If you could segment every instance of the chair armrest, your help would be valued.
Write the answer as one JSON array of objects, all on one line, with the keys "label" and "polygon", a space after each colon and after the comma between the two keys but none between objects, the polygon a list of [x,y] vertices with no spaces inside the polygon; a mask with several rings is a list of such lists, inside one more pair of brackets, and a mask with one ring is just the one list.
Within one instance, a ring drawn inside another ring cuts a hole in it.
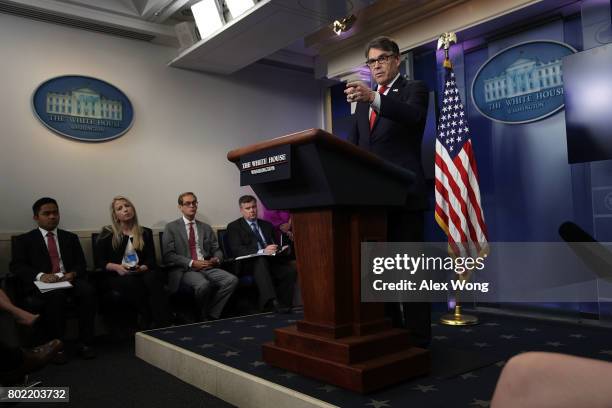
[{"label": "chair armrest", "polygon": [[242,263],[239,259],[237,262],[234,258],[227,258],[229,259],[225,259],[219,264],[219,268],[220,268],[229,272],[233,274],[234,275],[239,276],[242,270]]},{"label": "chair armrest", "polygon": [[175,267],[176,265],[176,264],[171,262],[167,263],[161,262],[158,265],[159,269],[164,271]]},{"label": "chair armrest", "polygon": [[15,274],[9,272],[0,277],[0,286],[6,293],[9,298],[15,303],[21,296],[21,283],[19,279]]}]

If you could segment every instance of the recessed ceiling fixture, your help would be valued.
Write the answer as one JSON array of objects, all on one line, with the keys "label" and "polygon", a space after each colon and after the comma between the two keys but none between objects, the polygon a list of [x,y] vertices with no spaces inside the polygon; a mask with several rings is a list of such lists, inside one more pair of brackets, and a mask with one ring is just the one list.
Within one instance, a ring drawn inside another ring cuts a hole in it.
[{"label": "recessed ceiling fixture", "polygon": [[214,0],[203,0],[191,6],[191,9],[201,38],[203,39],[208,37],[223,26],[223,21],[221,16],[217,7],[217,2]]},{"label": "recessed ceiling fixture", "polygon": [[255,5],[255,0],[224,0],[231,14],[232,18],[236,18],[251,8]]}]

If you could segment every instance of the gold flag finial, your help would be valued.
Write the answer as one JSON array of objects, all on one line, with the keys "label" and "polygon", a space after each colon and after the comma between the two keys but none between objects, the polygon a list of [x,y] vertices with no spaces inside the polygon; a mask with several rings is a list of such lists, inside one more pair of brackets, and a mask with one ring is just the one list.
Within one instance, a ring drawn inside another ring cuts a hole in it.
[{"label": "gold flag finial", "polygon": [[437,47],[438,50],[442,48],[444,49],[445,55],[444,63],[444,67],[451,68],[452,65],[449,58],[449,50],[451,43],[457,43],[457,35],[453,32],[447,32],[440,35],[438,40]]}]

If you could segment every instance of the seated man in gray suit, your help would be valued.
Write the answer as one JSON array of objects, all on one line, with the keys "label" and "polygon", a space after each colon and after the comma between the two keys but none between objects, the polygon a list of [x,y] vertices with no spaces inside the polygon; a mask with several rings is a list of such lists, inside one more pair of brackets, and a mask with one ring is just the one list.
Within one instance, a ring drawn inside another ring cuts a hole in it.
[{"label": "seated man in gray suit", "polygon": [[223,255],[214,232],[209,225],[195,219],[198,206],[197,198],[193,192],[186,192],[179,195],[178,200],[178,207],[184,216],[167,224],[164,230],[162,242],[163,261],[172,265],[168,275],[170,293],[175,293],[181,284],[193,288],[201,314],[202,319],[218,319],[227,301],[237,286],[238,280],[236,276],[218,267],[222,259]]}]

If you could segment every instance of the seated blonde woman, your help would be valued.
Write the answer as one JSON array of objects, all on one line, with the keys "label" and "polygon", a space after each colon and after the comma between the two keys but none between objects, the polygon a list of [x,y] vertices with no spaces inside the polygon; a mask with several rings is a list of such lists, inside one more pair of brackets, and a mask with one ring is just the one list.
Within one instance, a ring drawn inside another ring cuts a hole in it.
[{"label": "seated blonde woman", "polygon": [[119,292],[122,297],[128,299],[141,316],[144,328],[155,327],[163,327],[168,325],[168,319],[167,298],[164,291],[156,261],[152,229],[139,226],[136,210],[129,198],[118,196],[111,201],[110,210],[112,224],[103,228],[96,242],[97,267],[107,272],[104,276],[102,286],[106,288]]}]

